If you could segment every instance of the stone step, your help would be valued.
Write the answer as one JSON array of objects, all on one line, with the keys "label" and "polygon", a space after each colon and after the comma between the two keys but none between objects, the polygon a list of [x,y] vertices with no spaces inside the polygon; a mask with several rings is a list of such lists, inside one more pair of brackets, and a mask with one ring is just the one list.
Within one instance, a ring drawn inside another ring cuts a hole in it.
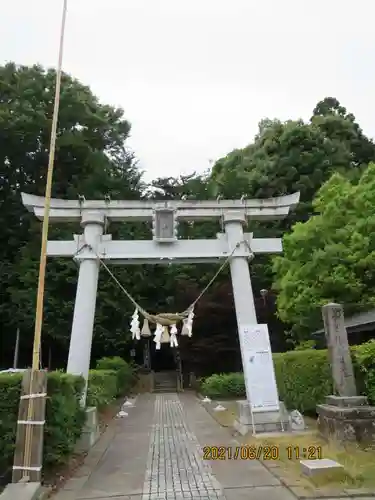
[{"label": "stone step", "polygon": [[154,388],[157,389],[164,390],[176,388],[177,385],[176,384],[165,386],[162,386],[154,385]]},{"label": "stone step", "polygon": [[156,393],[175,393],[177,392],[177,388],[175,387],[172,388],[164,389],[156,388],[154,388],[153,392]]}]

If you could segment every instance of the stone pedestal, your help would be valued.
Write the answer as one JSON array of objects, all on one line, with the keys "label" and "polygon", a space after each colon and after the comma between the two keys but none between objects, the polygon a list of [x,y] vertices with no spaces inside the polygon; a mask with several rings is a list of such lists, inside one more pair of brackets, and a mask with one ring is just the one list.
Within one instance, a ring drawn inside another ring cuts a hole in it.
[{"label": "stone pedestal", "polygon": [[327,439],[336,439],[342,442],[356,442],[364,444],[375,441],[375,407],[368,406],[366,398],[362,396],[343,397],[337,396],[327,396],[325,404],[317,405],[318,421],[318,428],[321,434]]},{"label": "stone pedestal", "polygon": [[250,405],[248,401],[237,401],[239,418],[234,422],[234,428],[242,435],[255,432],[255,433],[276,432],[285,431],[289,429],[288,413],[283,402],[280,402],[280,411],[260,411],[255,412],[251,415]]},{"label": "stone pedestal", "polygon": [[96,407],[88,407],[85,411],[86,415],[86,419],[82,434],[76,446],[76,452],[86,452],[96,443],[100,436],[100,432],[97,411]]},{"label": "stone pedestal", "polygon": [[39,482],[20,482],[8,484],[4,490],[0,495],[0,500],[38,500],[44,497],[45,491]]}]

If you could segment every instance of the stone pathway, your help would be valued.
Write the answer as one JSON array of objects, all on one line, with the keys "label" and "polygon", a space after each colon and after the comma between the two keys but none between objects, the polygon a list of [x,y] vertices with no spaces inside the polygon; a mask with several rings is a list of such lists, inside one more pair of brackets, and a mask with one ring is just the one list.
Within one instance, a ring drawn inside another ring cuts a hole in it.
[{"label": "stone pathway", "polygon": [[282,486],[278,479],[258,461],[229,460],[209,461],[203,460],[203,446],[239,446],[231,437],[229,432],[218,425],[200,404],[193,393],[178,394],[143,395],[138,397],[134,408],[127,409],[129,416],[114,422],[91,450],[81,468],[52,499],[57,500],[102,500],[107,499],[124,500],[243,500],[251,498],[255,500],[291,500],[296,498],[289,490]]},{"label": "stone pathway", "polygon": [[145,482],[144,484],[142,500],[155,500],[194,499],[211,500],[223,499],[220,484],[215,480],[210,466],[202,460],[199,444],[194,434],[190,430],[184,417],[182,405],[179,398],[177,395],[160,395],[156,397],[155,408],[154,424],[150,442]]}]

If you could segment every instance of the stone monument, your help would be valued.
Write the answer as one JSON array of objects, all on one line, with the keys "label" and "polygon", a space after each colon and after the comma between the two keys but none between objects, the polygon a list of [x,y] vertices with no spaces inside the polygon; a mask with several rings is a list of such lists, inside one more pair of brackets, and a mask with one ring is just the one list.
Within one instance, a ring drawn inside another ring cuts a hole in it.
[{"label": "stone monument", "polygon": [[321,434],[326,438],[334,438],[343,442],[372,442],[375,438],[375,407],[368,406],[367,397],[357,395],[357,391],[348,341],[347,332],[345,326],[343,308],[340,304],[330,303],[322,307],[322,312],[327,345],[332,372],[335,395],[331,395],[326,398],[326,403],[317,406],[318,420],[318,427]]}]

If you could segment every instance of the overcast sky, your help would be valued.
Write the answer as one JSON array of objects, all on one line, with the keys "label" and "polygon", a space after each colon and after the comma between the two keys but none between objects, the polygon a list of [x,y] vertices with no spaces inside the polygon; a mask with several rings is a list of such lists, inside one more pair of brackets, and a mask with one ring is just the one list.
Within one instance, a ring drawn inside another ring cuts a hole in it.
[{"label": "overcast sky", "polygon": [[[64,69],[90,86],[103,102],[121,106],[132,125],[130,144],[140,160],[140,166],[147,171],[147,178],[206,170],[210,160],[217,159],[237,147],[243,147],[251,141],[262,118],[309,118],[316,102],[326,96],[334,96],[354,114],[368,136],[375,137],[375,39],[373,25],[375,10],[374,0],[281,0],[69,0],[64,62]],[[62,0],[2,0],[0,19],[0,63],[11,60],[21,64],[41,63],[46,66],[56,66]]]}]

